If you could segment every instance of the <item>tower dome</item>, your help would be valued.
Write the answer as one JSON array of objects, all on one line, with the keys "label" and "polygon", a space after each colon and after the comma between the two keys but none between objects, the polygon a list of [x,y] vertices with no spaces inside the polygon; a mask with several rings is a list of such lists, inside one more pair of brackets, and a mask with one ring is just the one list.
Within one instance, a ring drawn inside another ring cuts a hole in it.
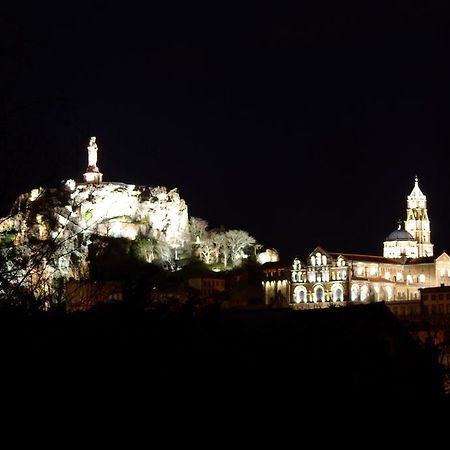
[{"label": "tower dome", "polygon": [[387,236],[386,241],[415,241],[414,237],[408,232],[400,227],[402,226],[400,224],[398,228],[392,232]]},{"label": "tower dome", "polygon": [[389,234],[386,238],[384,242],[383,256],[387,258],[401,258],[403,257],[414,258],[418,257],[418,249],[416,240],[409,232],[402,228],[402,224],[400,220],[399,223],[398,228]]}]

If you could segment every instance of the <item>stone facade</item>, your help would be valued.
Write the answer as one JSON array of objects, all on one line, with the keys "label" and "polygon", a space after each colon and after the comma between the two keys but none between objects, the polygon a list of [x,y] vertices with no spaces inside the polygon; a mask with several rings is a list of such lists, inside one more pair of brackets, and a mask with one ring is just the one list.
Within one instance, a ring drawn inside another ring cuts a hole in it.
[{"label": "stone facade", "polygon": [[[351,303],[362,303],[382,301],[391,302],[418,302],[420,298],[420,289],[445,284],[450,285],[450,257],[444,252],[437,258],[433,257],[433,250],[426,198],[420,189],[416,176],[414,188],[407,199],[407,218],[404,223],[406,230],[401,226],[387,237],[384,246],[384,256],[366,255],[343,253],[330,253],[319,246],[309,255],[305,263],[295,258],[289,269],[289,278],[286,266],[283,271],[279,266],[276,277],[274,271],[267,266],[263,283],[265,291],[265,300],[267,304],[274,300],[274,287],[289,293],[289,306],[298,309],[325,308],[331,305],[340,306]],[[284,277],[280,278],[282,272]]]}]

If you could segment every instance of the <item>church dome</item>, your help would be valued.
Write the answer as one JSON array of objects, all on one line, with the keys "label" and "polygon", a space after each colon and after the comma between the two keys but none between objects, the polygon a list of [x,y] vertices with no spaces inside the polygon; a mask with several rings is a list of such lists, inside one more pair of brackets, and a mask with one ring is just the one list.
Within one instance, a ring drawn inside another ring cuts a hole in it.
[{"label": "church dome", "polygon": [[405,230],[401,229],[397,229],[390,233],[386,239],[386,241],[415,241],[414,237],[408,232]]}]

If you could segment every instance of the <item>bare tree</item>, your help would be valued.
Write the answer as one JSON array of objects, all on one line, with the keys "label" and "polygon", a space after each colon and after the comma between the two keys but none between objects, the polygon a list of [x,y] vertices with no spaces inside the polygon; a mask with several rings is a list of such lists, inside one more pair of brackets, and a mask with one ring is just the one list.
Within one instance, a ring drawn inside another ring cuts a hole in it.
[{"label": "bare tree", "polygon": [[201,260],[207,264],[211,264],[215,262],[215,245],[213,239],[209,236],[205,235],[207,236],[204,236],[199,245],[198,252],[199,250],[199,256]]},{"label": "bare tree", "polygon": [[225,233],[227,241],[227,246],[229,249],[232,261],[234,266],[240,265],[242,260],[246,255],[245,250],[256,242],[254,238],[245,231],[241,230],[230,230]]},{"label": "bare tree", "polygon": [[194,217],[190,217],[190,231],[193,244],[194,243],[200,243],[208,234],[208,222],[203,219]]}]

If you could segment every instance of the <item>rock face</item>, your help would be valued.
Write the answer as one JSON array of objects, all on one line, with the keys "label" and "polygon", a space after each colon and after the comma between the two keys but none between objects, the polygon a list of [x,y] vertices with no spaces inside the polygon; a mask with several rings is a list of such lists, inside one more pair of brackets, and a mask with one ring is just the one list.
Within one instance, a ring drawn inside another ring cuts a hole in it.
[{"label": "rock face", "polygon": [[[73,179],[62,183],[59,188],[46,189],[40,188],[21,195],[16,201],[8,218],[2,220],[0,224],[0,235],[3,239],[2,256],[3,268],[14,263],[7,260],[13,255],[17,260],[17,253],[23,254],[28,263],[15,270],[17,276],[22,278],[39,266],[42,273],[51,280],[71,277],[80,278],[80,270],[86,274],[86,266],[87,250],[93,236],[105,236],[135,240],[136,238],[161,243],[176,255],[189,243],[189,223],[187,206],[175,188],[169,191],[164,187],[137,186],[118,183],[86,184],[77,184]],[[33,253],[36,245],[42,249],[44,243],[54,249],[40,258]]]}]

